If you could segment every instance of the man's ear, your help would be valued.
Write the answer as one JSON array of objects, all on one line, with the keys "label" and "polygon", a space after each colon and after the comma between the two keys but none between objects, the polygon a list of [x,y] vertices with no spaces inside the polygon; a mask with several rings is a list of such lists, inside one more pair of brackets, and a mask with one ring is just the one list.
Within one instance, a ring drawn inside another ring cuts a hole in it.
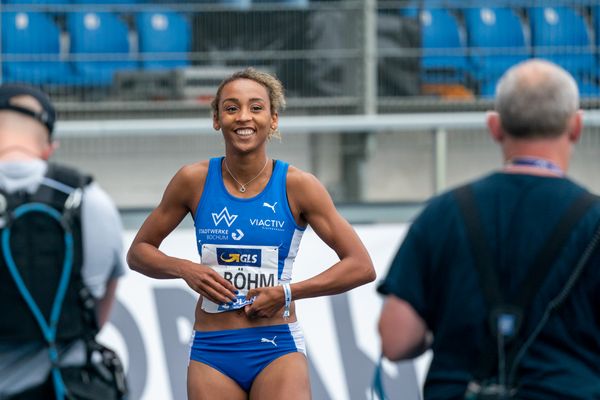
[{"label": "man's ear", "polygon": [[48,160],[54,153],[59,147],[59,142],[57,141],[51,141],[48,145],[44,147],[41,154],[41,158],[44,160]]},{"label": "man's ear", "polygon": [[500,117],[498,113],[494,111],[489,111],[486,116],[486,120],[489,133],[493,140],[499,143],[504,140],[504,133],[501,122]]},{"label": "man's ear", "polygon": [[573,143],[577,143],[581,137],[583,129],[583,110],[578,110],[573,116],[569,122],[569,128],[568,126],[569,132],[568,130],[569,140]]}]

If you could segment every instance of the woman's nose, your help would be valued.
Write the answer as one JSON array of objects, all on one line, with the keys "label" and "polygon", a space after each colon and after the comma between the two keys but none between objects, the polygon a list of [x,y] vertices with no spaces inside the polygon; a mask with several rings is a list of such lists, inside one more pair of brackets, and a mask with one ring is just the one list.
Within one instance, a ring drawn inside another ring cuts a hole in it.
[{"label": "woman's nose", "polygon": [[238,112],[238,118],[236,118],[240,121],[246,121],[250,119],[251,119],[250,112],[248,108],[244,107],[243,106],[240,110],[239,114]]}]

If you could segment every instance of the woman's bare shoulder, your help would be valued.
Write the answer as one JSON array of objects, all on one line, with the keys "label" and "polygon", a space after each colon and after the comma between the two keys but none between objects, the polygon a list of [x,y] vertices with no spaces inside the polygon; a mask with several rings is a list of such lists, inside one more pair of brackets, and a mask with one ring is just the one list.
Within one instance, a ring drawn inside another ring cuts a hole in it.
[{"label": "woman's bare shoulder", "polygon": [[183,181],[187,183],[203,181],[205,180],[208,173],[209,164],[209,160],[200,161],[184,165],[177,172],[174,178]]},{"label": "woman's bare shoulder", "polygon": [[296,167],[290,165],[288,168],[287,179],[287,184],[288,190],[299,190],[310,189],[311,186],[316,184],[319,185],[318,179],[312,174]]}]

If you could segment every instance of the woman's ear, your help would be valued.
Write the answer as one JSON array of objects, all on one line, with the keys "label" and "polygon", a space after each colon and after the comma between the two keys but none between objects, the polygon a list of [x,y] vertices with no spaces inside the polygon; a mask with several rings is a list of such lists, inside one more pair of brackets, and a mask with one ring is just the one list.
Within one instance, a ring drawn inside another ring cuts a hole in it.
[{"label": "woman's ear", "polygon": [[278,127],[278,113],[276,112],[272,114],[271,119],[271,130],[276,131]]},{"label": "woman's ear", "polygon": [[218,115],[217,113],[213,113],[213,128],[217,131],[219,131],[221,129],[220,124],[218,119]]}]

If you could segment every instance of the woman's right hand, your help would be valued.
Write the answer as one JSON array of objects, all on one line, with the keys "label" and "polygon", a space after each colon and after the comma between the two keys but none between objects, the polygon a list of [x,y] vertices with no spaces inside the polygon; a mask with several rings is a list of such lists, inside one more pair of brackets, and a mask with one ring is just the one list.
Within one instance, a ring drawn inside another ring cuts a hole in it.
[{"label": "woman's right hand", "polygon": [[189,287],[201,295],[218,304],[234,302],[237,300],[236,294],[238,292],[231,282],[225,279],[211,268],[206,265],[190,262],[182,271],[181,277],[185,280]]}]

